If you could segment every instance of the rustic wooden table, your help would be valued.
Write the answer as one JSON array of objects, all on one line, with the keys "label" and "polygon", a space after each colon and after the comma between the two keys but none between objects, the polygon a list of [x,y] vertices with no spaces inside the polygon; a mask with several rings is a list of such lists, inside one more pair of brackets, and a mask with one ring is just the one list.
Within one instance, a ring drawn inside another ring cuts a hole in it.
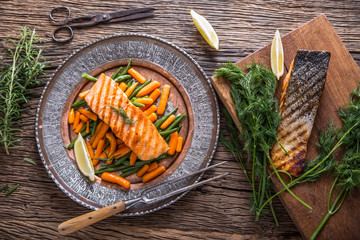
[{"label": "rustic wooden table", "polygon": [[[181,47],[195,59],[210,77],[219,64],[228,60],[235,62],[267,44],[271,41],[276,28],[283,34],[287,33],[322,13],[326,15],[358,64],[360,63],[360,1],[271,1],[239,1],[231,0],[222,2],[209,0],[187,1],[173,1],[169,0],[155,1],[117,1],[113,0],[99,1],[50,1],[40,0],[34,1],[2,0],[0,7],[0,26],[1,38],[16,38],[19,32],[17,27],[27,25],[35,29],[43,42],[39,46],[44,48],[44,54],[50,66],[46,73],[49,77],[64,59],[75,50],[84,45],[101,37],[119,33],[144,33],[163,38]],[[219,182],[212,183],[190,192],[180,200],[167,208],[151,214],[139,217],[111,217],[101,222],[69,236],[68,239],[123,239],[142,238],[175,239],[205,238],[212,239],[239,239],[276,238],[297,239],[301,237],[296,227],[278,199],[274,203],[281,227],[276,227],[271,216],[263,216],[259,222],[254,222],[254,215],[248,211],[251,198],[251,189],[229,152],[219,143],[213,162],[228,161],[226,166],[206,173],[204,177],[210,177],[222,172],[228,171],[232,174]],[[26,105],[20,121],[22,125],[20,148],[12,149],[8,156],[1,147],[0,187],[6,183],[12,185],[20,183],[19,189],[8,197],[0,196],[0,239],[48,239],[61,238],[57,232],[58,224],[68,219],[89,211],[71,200],[55,185],[46,172],[40,160],[35,141],[34,133],[36,109],[44,84],[34,87],[33,99]],[[118,9],[133,7],[151,6],[156,8],[154,18],[131,22],[76,29],[73,41],[67,44],[57,44],[52,41],[51,33],[56,27],[49,21],[48,14],[52,8],[61,5],[70,6],[73,16],[79,16],[91,13],[112,11]],[[211,50],[196,29],[189,14],[190,9],[196,10],[207,18],[216,30],[220,39],[220,51]],[[0,61],[6,60],[5,54],[8,44],[0,40]],[[24,157],[32,158],[38,165],[35,166],[23,161]],[[225,125],[222,119],[221,128]]]}]

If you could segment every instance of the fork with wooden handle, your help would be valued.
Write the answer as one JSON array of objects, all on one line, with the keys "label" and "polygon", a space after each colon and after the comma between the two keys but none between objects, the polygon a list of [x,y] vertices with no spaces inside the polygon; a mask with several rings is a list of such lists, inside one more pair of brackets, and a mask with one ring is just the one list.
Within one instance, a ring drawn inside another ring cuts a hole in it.
[{"label": "fork with wooden handle", "polygon": [[229,174],[229,173],[222,174],[209,179],[198,182],[156,197],[152,198],[147,197],[148,194],[164,184],[171,184],[191,176],[193,176],[206,171],[212,168],[216,167],[225,163],[226,162],[220,162],[220,163],[207,167],[195,172],[187,174],[183,176],[169,181],[164,183],[157,184],[150,188],[146,190],[137,198],[131,199],[126,201],[122,201],[106,207],[96,210],[66,221],[60,224],[58,228],[58,232],[62,235],[66,235],[74,232],[111,216],[121,212],[131,207],[140,201],[146,204],[150,204],[190,190],[214,180],[219,179]]}]

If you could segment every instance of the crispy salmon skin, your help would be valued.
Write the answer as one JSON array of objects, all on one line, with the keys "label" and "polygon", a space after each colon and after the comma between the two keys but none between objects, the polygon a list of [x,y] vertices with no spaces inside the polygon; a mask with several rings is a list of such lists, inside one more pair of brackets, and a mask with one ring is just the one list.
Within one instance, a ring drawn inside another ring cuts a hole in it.
[{"label": "crispy salmon skin", "polygon": [[277,134],[278,140],[287,151],[289,155],[288,156],[278,143],[275,143],[270,153],[271,158],[276,168],[280,170],[284,170],[294,176],[300,176],[305,165],[305,159],[307,152],[307,145],[313,126],[325,82],[326,74],[330,57],[330,53],[325,51],[315,51],[299,50],[296,55],[292,69],[290,73],[290,79],[286,87],[282,89],[285,93],[281,101],[281,120]]},{"label": "crispy salmon skin", "polygon": [[[85,100],[92,111],[97,114],[100,119],[110,126],[116,136],[122,140],[138,157],[141,160],[150,160],[158,157],[168,151],[169,147],[154,125],[140,109],[132,104],[124,93],[112,79],[104,74],[101,75],[88,94],[86,95]],[[123,117],[117,113],[109,106],[112,106],[118,109],[123,109],[126,113],[135,123],[125,123]]]}]

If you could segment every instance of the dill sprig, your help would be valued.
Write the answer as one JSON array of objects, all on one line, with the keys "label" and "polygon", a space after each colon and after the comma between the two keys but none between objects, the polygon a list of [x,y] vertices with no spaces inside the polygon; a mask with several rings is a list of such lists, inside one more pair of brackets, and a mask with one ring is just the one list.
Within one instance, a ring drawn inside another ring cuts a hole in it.
[{"label": "dill sprig", "polygon": [[[229,119],[229,115],[225,114],[230,134],[230,140],[226,140],[222,135],[220,139],[233,155],[250,183],[252,190],[252,204],[251,211],[256,212],[256,221],[264,208],[259,209],[270,195],[271,184],[267,176],[266,170],[269,163],[272,164],[269,153],[276,139],[277,128],[280,122],[280,116],[278,103],[274,96],[277,85],[277,81],[273,73],[261,65],[252,64],[246,67],[249,73],[244,73],[239,67],[229,61],[228,63],[222,64],[222,68],[215,70],[216,77],[222,77],[230,81],[230,88],[231,96],[234,102],[238,119],[242,127],[242,132],[237,136],[233,134],[237,132]],[[241,146],[238,145],[238,138],[242,140],[244,144],[243,148],[248,155],[247,164],[251,165],[251,172],[247,173],[244,162],[242,158]],[[273,166],[274,172],[282,184],[287,188],[275,167]],[[305,205],[311,208],[288,189],[287,189],[294,197]],[[277,224],[277,221],[272,205],[270,208]]]},{"label": "dill sprig", "polygon": [[[350,95],[350,102],[348,106],[339,110],[338,114],[342,121],[343,125],[339,135],[338,133],[339,140],[345,149],[341,163],[336,166],[334,175],[335,179],[329,192],[327,204],[327,214],[314,232],[310,239],[315,239],[323,228],[330,217],[338,211],[344,202],[346,196],[352,192],[356,188],[360,188],[360,84]],[[331,198],[336,185],[340,191],[336,197],[332,205],[331,204]]]},{"label": "dill sprig", "polygon": [[117,109],[116,107],[109,105],[108,106],[112,108],[114,112],[118,113],[123,119],[123,123],[128,124],[133,124],[133,123],[137,124],[137,122],[133,120],[133,119],[129,117],[123,108]]},{"label": "dill sprig", "polygon": [[7,154],[9,154],[9,147],[13,146],[22,139],[15,136],[20,130],[18,120],[21,118],[22,104],[28,102],[29,96],[28,86],[34,84],[39,84],[38,76],[44,74],[44,70],[46,66],[44,57],[42,55],[42,49],[39,50],[34,47],[36,41],[39,41],[39,37],[36,35],[35,31],[25,26],[20,31],[20,40],[8,40],[14,45],[15,49],[8,49],[9,58],[13,59],[11,63],[4,63],[0,70],[0,130],[1,142],[4,147]]}]

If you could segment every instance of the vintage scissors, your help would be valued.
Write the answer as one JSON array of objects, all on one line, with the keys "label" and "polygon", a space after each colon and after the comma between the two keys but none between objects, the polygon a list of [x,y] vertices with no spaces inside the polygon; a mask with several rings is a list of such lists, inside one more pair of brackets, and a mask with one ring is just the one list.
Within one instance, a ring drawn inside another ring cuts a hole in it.
[{"label": "vintage scissors", "polygon": [[[82,17],[70,18],[71,12],[69,8],[64,6],[56,7],[52,9],[49,15],[50,19],[55,22],[62,24],[66,24],[68,25],[57,27],[59,28],[55,29],[52,35],[53,41],[63,43],[70,41],[74,37],[73,28],[78,28],[92,26],[101,23],[107,22],[111,23],[116,22],[120,22],[150,17],[154,16],[154,14],[148,12],[156,9],[150,7],[142,8],[138,8],[112,12],[106,13],[87,15]],[[69,33],[69,37],[65,39],[60,39],[56,38],[56,34],[61,30],[67,30]],[[68,16],[64,19],[56,19],[53,15],[57,12],[65,12]],[[75,24],[68,24],[73,23]]]}]

